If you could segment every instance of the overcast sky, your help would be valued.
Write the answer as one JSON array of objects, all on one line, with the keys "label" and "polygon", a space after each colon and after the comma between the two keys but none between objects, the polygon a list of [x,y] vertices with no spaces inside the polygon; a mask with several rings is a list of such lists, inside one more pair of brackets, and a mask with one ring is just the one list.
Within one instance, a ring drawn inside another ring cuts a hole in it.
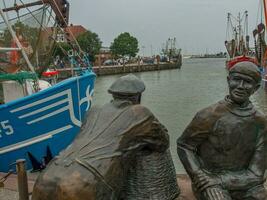
[{"label": "overcast sky", "polygon": [[76,24],[80,24],[92,31],[97,33],[102,41],[104,46],[109,46],[115,37],[124,32],[128,32],[137,38],[139,42],[140,54],[142,53],[142,46],[144,46],[145,54],[150,55],[152,49],[153,53],[158,52],[164,42],[170,37],[176,37],[178,47],[182,48],[184,53],[188,54],[193,53],[200,53],[225,51],[224,44],[226,37],[227,13],[229,12],[236,16],[239,12],[243,13],[247,9],[249,13],[249,31],[252,32],[256,25],[259,5],[259,0],[69,0],[71,4],[71,23]]}]

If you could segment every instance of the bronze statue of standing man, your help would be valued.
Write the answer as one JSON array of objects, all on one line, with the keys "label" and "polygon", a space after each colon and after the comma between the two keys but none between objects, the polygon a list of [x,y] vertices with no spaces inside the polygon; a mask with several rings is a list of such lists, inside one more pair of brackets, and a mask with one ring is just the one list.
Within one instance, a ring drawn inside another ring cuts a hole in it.
[{"label": "bronze statue of standing man", "polygon": [[229,95],[225,99],[198,112],[177,141],[177,148],[178,154],[184,166],[192,181],[192,187],[195,195],[198,200],[263,200],[267,199],[267,193],[264,187],[267,149],[266,148],[266,121],[265,116],[255,109],[249,99],[252,94],[260,87],[261,75],[256,65],[249,62],[242,62],[233,66],[230,70],[227,78],[229,89]]}]

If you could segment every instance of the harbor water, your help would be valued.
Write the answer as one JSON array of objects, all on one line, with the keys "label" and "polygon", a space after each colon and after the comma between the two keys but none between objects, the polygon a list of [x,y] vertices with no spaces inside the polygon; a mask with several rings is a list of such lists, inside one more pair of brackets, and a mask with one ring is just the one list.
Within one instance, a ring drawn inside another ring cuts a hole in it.
[{"label": "harbor water", "polygon": [[[170,137],[170,147],[177,173],[181,174],[185,172],[177,155],[176,150],[176,140],[182,133],[197,111],[224,98],[228,91],[227,86],[227,72],[225,69],[225,59],[185,59],[181,69],[136,73],[135,75],[142,79],[146,83],[146,88],[142,100],[142,104],[149,108],[156,116],[168,129]],[[98,76],[96,83],[93,105],[102,105],[111,100],[111,96],[107,92],[108,87],[121,75],[114,75],[110,76]],[[255,106],[263,112],[267,113],[267,97],[263,88],[261,88],[251,99]]]}]

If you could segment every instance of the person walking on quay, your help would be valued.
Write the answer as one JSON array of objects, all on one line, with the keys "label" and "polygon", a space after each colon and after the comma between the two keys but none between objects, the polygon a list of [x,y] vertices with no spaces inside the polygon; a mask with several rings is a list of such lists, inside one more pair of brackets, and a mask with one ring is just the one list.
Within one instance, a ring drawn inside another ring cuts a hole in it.
[{"label": "person walking on quay", "polygon": [[94,107],[91,108],[79,134],[71,145],[49,164],[48,168],[38,177],[33,190],[32,200],[143,200],[173,200],[179,196],[180,191],[177,184],[174,166],[169,151],[169,137],[166,129],[148,109],[140,104],[142,93],[145,89],[144,83],[134,75],[128,75],[120,78],[113,83],[108,91],[113,96],[113,100],[100,108]]},{"label": "person walking on quay", "polygon": [[234,65],[230,70],[227,78],[229,90],[229,95],[225,99],[198,112],[177,141],[177,150],[179,157],[192,181],[192,186],[195,196],[199,200],[267,200],[267,193],[264,187],[267,151],[266,146],[267,137],[266,124],[266,119],[264,115],[255,109],[248,98],[260,87],[261,75],[256,65],[250,62],[241,62]]}]

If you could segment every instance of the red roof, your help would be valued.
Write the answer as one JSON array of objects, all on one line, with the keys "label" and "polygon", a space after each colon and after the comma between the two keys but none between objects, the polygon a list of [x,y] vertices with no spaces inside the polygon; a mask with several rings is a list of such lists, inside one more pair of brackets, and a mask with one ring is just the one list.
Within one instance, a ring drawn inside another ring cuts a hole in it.
[{"label": "red roof", "polygon": [[[76,38],[81,34],[87,31],[83,26],[79,25],[72,25],[70,26],[69,26],[64,29],[66,32],[66,33],[70,33],[71,32],[74,36]],[[70,35],[71,37],[71,34]]]},{"label": "red roof", "polygon": [[[67,37],[71,40],[69,41],[73,41],[72,33],[75,38],[76,38],[81,34],[87,31],[88,30],[83,27],[84,26],[78,25],[71,25],[69,26],[65,28],[64,29],[65,33],[66,31],[66,35],[70,35]],[[43,35],[41,37],[46,39],[46,40],[51,36],[53,32],[53,28],[49,27],[51,28],[46,28],[46,30],[43,30],[41,34]]]}]

